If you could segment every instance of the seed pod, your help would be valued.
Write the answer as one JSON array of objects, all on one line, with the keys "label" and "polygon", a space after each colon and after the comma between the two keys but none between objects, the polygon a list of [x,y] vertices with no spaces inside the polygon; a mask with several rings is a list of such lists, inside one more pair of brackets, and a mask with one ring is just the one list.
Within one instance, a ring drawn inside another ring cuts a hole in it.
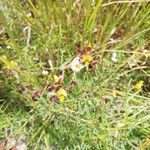
[{"label": "seed pod", "polygon": [[91,68],[95,68],[95,67],[98,63],[98,61],[92,61],[89,66],[90,70]]},{"label": "seed pod", "polygon": [[106,103],[110,101],[111,97],[108,95],[104,95],[101,97],[102,101],[104,101]]},{"label": "seed pod", "polygon": [[62,84],[58,82],[53,84],[48,84],[46,89],[48,90],[46,91],[58,90],[62,85]]},{"label": "seed pod", "polygon": [[20,91],[18,92],[23,92],[21,93],[26,92],[27,92],[28,88],[28,87],[24,85],[20,85],[18,90]]},{"label": "seed pod", "polygon": [[48,91],[51,91],[55,89],[53,84],[48,84],[46,87],[47,92]]},{"label": "seed pod", "polygon": [[59,98],[55,95],[51,97],[50,100],[54,102],[58,102],[57,103],[59,102]]},{"label": "seed pod", "polygon": [[92,50],[92,48],[91,44],[88,44],[88,45],[84,47],[85,52],[91,52]]},{"label": "seed pod", "polygon": [[72,83],[71,85],[69,85],[66,89],[67,92],[71,92],[73,88],[73,87]]},{"label": "seed pod", "polygon": [[34,91],[32,94],[32,99],[35,100],[39,99],[41,96],[41,92],[39,91]]}]

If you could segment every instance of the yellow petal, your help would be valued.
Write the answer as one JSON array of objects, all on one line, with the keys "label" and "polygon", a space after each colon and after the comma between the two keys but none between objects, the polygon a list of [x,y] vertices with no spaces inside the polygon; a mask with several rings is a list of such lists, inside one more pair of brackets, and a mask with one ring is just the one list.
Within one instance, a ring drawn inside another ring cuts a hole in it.
[{"label": "yellow petal", "polygon": [[140,80],[135,86],[134,88],[138,91],[141,91],[144,84],[144,81],[142,80]]},{"label": "yellow petal", "polygon": [[60,88],[56,93],[58,97],[62,96],[67,97],[67,93],[64,89]]},{"label": "yellow petal", "polygon": [[64,103],[65,98],[62,94],[59,98],[61,103]]},{"label": "yellow petal", "polygon": [[57,82],[58,82],[60,78],[56,75],[52,76],[54,77],[54,81]]},{"label": "yellow petal", "polygon": [[83,57],[83,61],[85,64],[89,64],[92,60],[92,57],[89,55],[84,55]]},{"label": "yellow petal", "polygon": [[92,48],[92,46],[90,42],[88,45],[89,48]]},{"label": "yellow petal", "polygon": [[88,61],[86,61],[84,62],[87,67],[90,63],[89,61]]},{"label": "yellow petal", "polygon": [[17,67],[17,62],[13,61],[10,61],[10,64],[15,67],[16,65]]},{"label": "yellow petal", "polygon": [[6,69],[4,68],[9,69],[17,67],[18,63],[17,65],[17,62],[13,61],[9,61],[5,60],[4,64],[5,62],[5,66],[2,68]]}]

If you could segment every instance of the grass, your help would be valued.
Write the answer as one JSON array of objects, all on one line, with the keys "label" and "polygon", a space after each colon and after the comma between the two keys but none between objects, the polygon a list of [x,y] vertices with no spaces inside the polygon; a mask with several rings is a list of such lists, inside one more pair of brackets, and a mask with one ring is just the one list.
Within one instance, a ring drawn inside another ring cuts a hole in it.
[{"label": "grass", "polygon": [[[0,142],[6,137],[10,139],[16,140],[18,145],[21,136],[25,136],[25,142],[29,150],[68,149],[81,149],[122,150],[148,150],[150,147],[150,116],[149,112],[150,108],[150,19],[150,5],[149,0],[116,1],[108,0],[93,0],[77,1],[72,0],[66,1],[42,0],[38,1],[34,0],[15,0],[11,1],[3,0],[0,3],[0,21],[1,19],[0,32],[1,36],[0,43],[1,48],[0,51]],[[65,69],[66,65],[78,54],[77,48],[84,47],[91,42],[93,49],[92,56],[98,63],[94,69],[83,69],[76,75],[77,81],[73,82],[73,77],[71,69]],[[63,103],[57,103],[48,99],[46,85],[54,82],[53,75],[59,75],[64,71],[64,78],[62,86],[65,90],[70,84],[73,88]],[[33,101],[33,93],[39,91],[43,94],[37,99]],[[139,92],[135,87],[141,80],[145,82]],[[114,52],[117,56],[117,62],[112,61],[112,56]],[[45,76],[41,75],[43,70],[48,70],[49,74]],[[48,60],[53,63],[49,67]]]}]

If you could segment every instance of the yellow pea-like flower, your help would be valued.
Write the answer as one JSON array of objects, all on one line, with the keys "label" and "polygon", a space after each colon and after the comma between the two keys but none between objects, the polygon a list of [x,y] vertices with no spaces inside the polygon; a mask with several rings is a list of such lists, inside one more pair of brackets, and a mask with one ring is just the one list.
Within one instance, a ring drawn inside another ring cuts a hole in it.
[{"label": "yellow pea-like flower", "polygon": [[141,91],[144,84],[144,82],[145,81],[141,80],[134,86],[136,87],[134,87],[136,91]]},{"label": "yellow pea-like flower", "polygon": [[62,102],[63,103],[65,99],[66,96],[67,98],[67,92],[62,88],[60,88],[56,93],[56,94],[60,100],[60,102]]},{"label": "yellow pea-like flower", "polygon": [[52,76],[54,77],[54,81],[57,82],[61,79],[56,75]]},{"label": "yellow pea-like flower", "polygon": [[89,65],[92,60],[92,57],[89,55],[84,55],[82,60],[83,62],[86,66]]},{"label": "yellow pea-like flower", "polygon": [[91,49],[92,47],[91,43],[89,43],[87,47]]},{"label": "yellow pea-like flower", "polygon": [[64,103],[65,99],[65,98],[62,94],[59,98],[61,103]]}]

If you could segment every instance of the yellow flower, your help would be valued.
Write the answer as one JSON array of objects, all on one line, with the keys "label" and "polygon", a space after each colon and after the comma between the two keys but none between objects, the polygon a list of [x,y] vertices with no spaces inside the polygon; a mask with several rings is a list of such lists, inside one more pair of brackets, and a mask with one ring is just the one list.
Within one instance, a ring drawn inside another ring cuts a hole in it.
[{"label": "yellow flower", "polygon": [[91,49],[92,49],[92,46],[90,42],[87,47]]},{"label": "yellow flower", "polygon": [[56,75],[52,76],[54,77],[54,81],[57,82],[60,80],[60,79],[61,78]]},{"label": "yellow flower", "polygon": [[17,62],[13,61],[10,61],[10,64],[15,67],[16,65],[17,67]]},{"label": "yellow flower", "polygon": [[66,96],[67,98],[67,93],[64,89],[60,88],[56,93],[56,94],[60,100],[61,103],[63,103],[65,99]]},{"label": "yellow flower", "polygon": [[82,60],[85,65],[88,66],[92,60],[92,57],[89,55],[83,55],[83,56]]},{"label": "yellow flower", "polygon": [[92,47],[90,42],[85,48],[85,49],[87,52],[91,52],[92,48]]},{"label": "yellow flower", "polygon": [[135,85],[134,89],[135,87],[135,90],[140,91],[141,91],[144,84],[144,82],[145,81],[141,80]]},{"label": "yellow flower", "polygon": [[18,66],[17,62],[13,61],[9,61],[5,60],[4,64],[5,63],[4,69],[7,68],[5,69],[9,69],[16,68]]}]

